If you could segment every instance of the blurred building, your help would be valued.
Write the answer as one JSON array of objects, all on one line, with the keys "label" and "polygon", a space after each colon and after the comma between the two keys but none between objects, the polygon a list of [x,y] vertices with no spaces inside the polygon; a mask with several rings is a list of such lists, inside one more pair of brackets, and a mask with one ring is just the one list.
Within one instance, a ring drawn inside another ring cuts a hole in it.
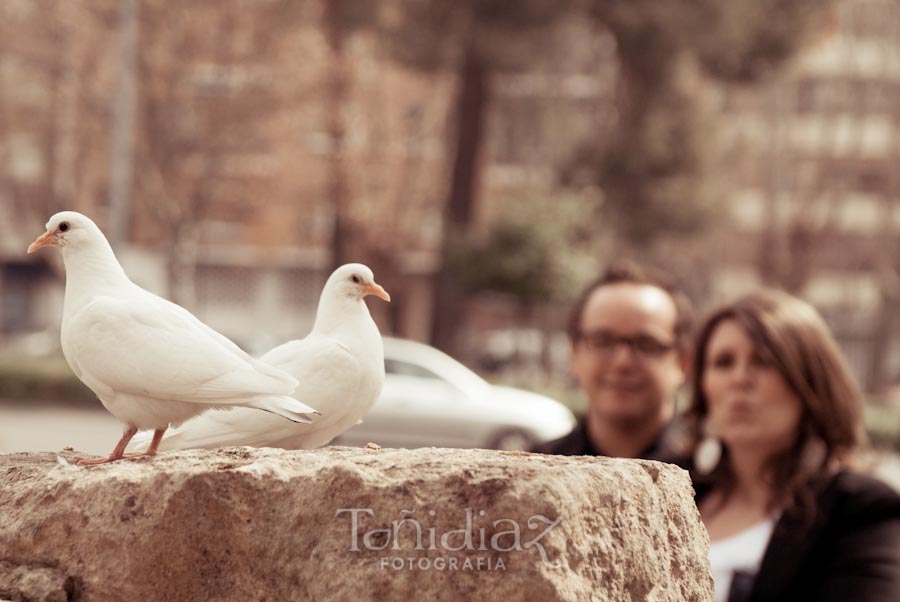
[{"label": "blurred building", "polygon": [[[329,22],[328,3],[231,0],[192,5],[167,0],[5,0],[0,11],[0,334],[57,328],[62,297],[61,263],[53,252],[24,256],[24,249],[55,210],[76,209],[91,215],[108,233],[125,267],[137,283],[188,306],[206,321],[253,351],[305,333],[311,324],[317,295],[337,255],[370,264],[395,301],[371,305],[383,330],[422,340],[429,339],[434,280],[443,232],[442,213],[447,191],[455,79],[449,69],[413,70],[394,61],[365,29],[342,31]],[[698,281],[702,306],[765,282],[803,294],[823,310],[868,386],[900,372],[899,336],[900,270],[897,160],[900,156],[900,57],[897,4],[886,0],[840,0],[832,29],[782,73],[748,89],[732,88],[716,97],[723,128],[723,202],[732,219],[699,241],[709,266],[695,265],[687,254],[680,260]],[[500,68],[492,76],[477,191],[476,230],[528,195],[551,199],[560,192],[559,170],[582,143],[607,137],[616,122],[616,42],[600,27],[575,17],[559,22],[556,37],[527,68]],[[479,332],[516,328],[531,318],[491,299],[470,321]],[[545,331],[558,324],[563,308],[549,308],[530,323]]]},{"label": "blurred building", "polygon": [[0,341],[7,336],[27,333],[44,328],[59,299],[54,293],[55,275],[47,263],[29,261],[24,251],[31,241],[11,213],[11,205],[0,202]]},{"label": "blurred building", "polygon": [[618,71],[615,40],[602,26],[579,17],[564,18],[556,25],[552,44],[547,44],[539,60],[526,69],[499,73],[493,79],[494,96],[490,105],[489,126],[486,142],[485,177],[480,192],[482,221],[491,221],[511,199],[525,195],[544,194],[550,197],[559,192],[561,168],[569,163],[577,150],[586,143],[608,137],[615,126],[615,99]]},{"label": "blurred building", "polygon": [[758,88],[728,90],[723,99],[722,111],[731,186],[730,200],[735,231],[719,249],[726,267],[714,281],[714,296],[727,297],[763,283],[787,287],[822,309],[866,387],[900,374],[900,278],[900,246],[900,181],[897,170],[900,147],[900,5],[890,0],[843,0],[837,3],[832,29],[799,56],[785,72]]},{"label": "blurred building", "polygon": [[[863,385],[870,390],[900,377],[900,177],[896,168],[900,155],[900,7],[892,0],[838,0],[832,14],[831,27],[780,72],[756,84],[710,89],[709,108],[720,122],[719,146],[721,204],[728,214],[693,244],[700,249],[701,262],[688,266],[688,286],[703,309],[764,284],[792,291],[818,306],[834,330]],[[615,117],[616,45],[604,32],[581,21],[561,25],[571,45],[548,46],[541,66],[526,72],[501,74],[496,77],[484,178],[481,188],[481,219],[487,222],[522,197],[537,192],[550,197],[558,190],[559,167],[580,143],[608,135]],[[493,297],[474,307],[474,329],[533,334],[521,316]],[[540,344],[510,345],[509,358],[524,350],[536,357]],[[673,250],[691,261],[684,242]]]},{"label": "blurred building", "polygon": [[[258,3],[250,13],[241,1],[189,7],[156,0],[67,3],[48,20],[41,4],[14,0],[0,7],[6,34],[0,54],[0,114],[16,119],[0,122],[4,163],[0,172],[0,226],[3,300],[0,319],[5,335],[58,326],[62,296],[61,262],[51,252],[25,256],[23,251],[52,212],[71,208],[91,215],[106,232],[133,281],[188,306],[210,324],[256,352],[286,338],[304,335],[312,325],[318,294],[331,269],[336,211],[343,215],[345,260],[368,263],[396,301],[390,306],[372,304],[385,330],[427,339],[432,278],[441,231],[443,136],[448,81],[409,72],[380,57],[371,36],[354,35],[337,55],[323,35],[322,14],[316,3]],[[342,107],[327,93],[336,70],[344,73]],[[328,127],[334,114],[343,122],[339,133]]]}]

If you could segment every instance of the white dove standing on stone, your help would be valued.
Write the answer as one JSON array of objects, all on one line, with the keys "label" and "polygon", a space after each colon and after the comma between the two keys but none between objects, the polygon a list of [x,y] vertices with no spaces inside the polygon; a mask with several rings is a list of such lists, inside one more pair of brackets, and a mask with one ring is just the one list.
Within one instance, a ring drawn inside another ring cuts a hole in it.
[{"label": "white dove standing on stone", "polygon": [[78,378],[96,394],[106,408],[127,426],[110,457],[98,460],[77,457],[81,464],[101,464],[123,458],[126,446],[138,429],[155,429],[148,451],[128,456],[154,455],[165,430],[213,407],[243,406],[276,414],[291,421],[308,422],[316,410],[289,396],[299,384],[293,377],[249,356],[232,342],[197,319],[190,312],[137,286],[129,280],[100,229],[87,216],[66,210],[51,217],[44,233],[28,247],[29,254],[44,246],[58,246],[66,268],[66,284],[60,342],[67,361]]},{"label": "white dove standing on stone", "polygon": [[301,384],[293,395],[314,405],[323,415],[311,424],[286,423],[272,416],[239,408],[208,412],[192,419],[166,434],[160,446],[162,450],[232,446],[277,447],[287,449],[313,449],[326,444],[339,434],[356,424],[371,408],[379,396],[384,380],[383,340],[364,300],[370,293],[389,302],[391,297],[375,280],[371,269],[361,264],[345,264],[332,273],[322,290],[312,331],[305,338],[288,342],[270,351],[260,359],[296,377]]}]

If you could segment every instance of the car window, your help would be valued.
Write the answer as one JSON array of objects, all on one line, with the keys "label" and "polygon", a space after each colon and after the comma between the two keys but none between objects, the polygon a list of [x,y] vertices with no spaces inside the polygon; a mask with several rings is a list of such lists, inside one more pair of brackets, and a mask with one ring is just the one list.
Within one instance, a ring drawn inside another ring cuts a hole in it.
[{"label": "car window", "polygon": [[435,373],[418,365],[406,362],[389,359],[385,358],[385,373],[408,376],[446,381]]}]

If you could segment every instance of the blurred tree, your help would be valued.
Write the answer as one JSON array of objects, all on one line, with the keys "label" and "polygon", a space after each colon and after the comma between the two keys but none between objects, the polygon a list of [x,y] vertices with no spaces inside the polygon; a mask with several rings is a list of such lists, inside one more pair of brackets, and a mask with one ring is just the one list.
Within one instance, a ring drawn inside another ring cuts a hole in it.
[{"label": "blurred tree", "polygon": [[[878,252],[871,258],[869,267],[875,271],[879,288],[879,306],[870,326],[870,359],[867,378],[870,389],[881,393],[887,388],[900,382],[900,363],[894,353],[894,365],[890,362],[892,351],[896,352],[900,335],[900,230],[897,218],[900,205],[900,172],[895,168],[900,162],[900,136],[896,135],[900,128],[900,96],[893,94],[887,106],[887,114],[895,134],[891,139],[888,156],[881,162],[879,171],[874,173],[867,166],[872,163],[859,153],[855,158],[859,167],[858,181],[881,184],[876,187],[881,207],[881,227],[876,235]],[[882,56],[879,75],[889,81],[894,76],[889,66],[897,65],[900,58],[900,46],[897,35],[900,31],[900,7],[895,3],[872,4],[868,9],[876,11],[878,22],[883,24],[882,36],[878,40]],[[854,98],[858,107],[862,106],[860,89],[856,88]],[[878,107],[868,107],[870,112],[878,112]]]},{"label": "blurred tree", "polygon": [[[865,377],[871,390],[879,392],[900,380],[900,374],[890,372],[891,349],[897,338],[900,319],[898,312],[900,305],[900,239],[895,224],[895,218],[900,200],[900,180],[895,174],[893,187],[882,196],[882,226],[878,234],[880,251],[874,259],[874,266],[879,285],[879,307],[871,323],[870,336],[870,360]],[[894,142],[894,156],[900,160],[900,144]],[[900,118],[900,105],[896,115]]]},{"label": "blurred tree", "polygon": [[[793,112],[784,97],[791,85],[782,78],[777,78],[767,86],[764,110],[770,141],[770,151],[765,168],[767,176],[765,223],[758,247],[758,270],[765,284],[782,288],[795,294],[801,294],[816,270],[816,256],[829,241],[833,241],[840,231],[839,216],[841,206],[845,203],[849,184],[847,165],[860,162],[864,129],[859,127],[848,130],[844,127],[849,107],[856,120],[864,114],[864,99],[857,91],[852,81],[832,82],[832,86],[843,88],[839,95],[848,101],[843,108],[836,103],[816,108],[815,122],[822,141],[811,163],[796,155],[789,143],[791,130],[795,125]],[[801,170],[806,172],[802,178],[796,172]]]},{"label": "blurred tree", "polygon": [[[827,316],[840,339],[853,344],[863,387],[877,391],[890,382],[897,332],[897,309],[900,305],[900,257],[895,215],[900,187],[896,172],[900,146],[895,135],[885,150],[872,145],[870,124],[900,130],[900,105],[895,94],[882,96],[881,90],[892,87],[898,55],[897,33],[900,28],[900,11],[894,2],[848,2],[842,3],[834,15],[838,34],[828,41],[832,61],[829,72],[801,72],[774,79],[765,91],[763,112],[771,147],[765,150],[766,208],[758,249],[758,270],[766,283],[802,295],[821,280],[815,275],[842,273],[871,278],[877,290],[876,299],[869,301],[848,291]],[[861,233],[848,217],[867,206],[878,205],[879,227]],[[798,144],[796,131],[815,131],[815,144]]]},{"label": "blurred tree", "polygon": [[19,223],[40,226],[53,213],[74,206],[75,199],[83,189],[96,190],[99,155],[106,151],[102,144],[92,144],[97,134],[97,122],[105,115],[107,90],[102,81],[102,45],[86,44],[79,32],[90,31],[100,39],[115,14],[112,1],[58,4],[51,1],[11,0],[0,4],[0,193],[10,202]]},{"label": "blurred tree", "polygon": [[504,211],[484,232],[453,240],[448,253],[447,269],[466,294],[466,299],[470,300],[486,292],[508,298],[520,325],[537,325],[541,332],[541,363],[545,377],[552,373],[550,348],[552,335],[559,325],[554,323],[547,309],[552,302],[569,302],[598,270],[597,257],[592,241],[591,226],[592,203],[579,196],[561,195],[550,199],[539,196],[528,196],[503,203]]},{"label": "blurred tree", "polygon": [[[397,0],[385,4],[380,19],[384,42],[393,57],[408,65],[426,72],[448,68],[455,73],[457,88],[450,121],[452,129],[448,188],[444,213],[444,240],[441,263],[446,266],[453,241],[467,233],[474,220],[487,112],[492,93],[491,78],[493,74],[527,69],[539,57],[541,48],[552,41],[553,23],[575,6],[574,0]],[[460,314],[458,287],[450,270],[439,269],[436,278],[433,310],[432,343],[453,353]]]},{"label": "blurred tree", "polygon": [[346,120],[347,105],[350,98],[352,78],[346,55],[346,48],[349,38],[354,31],[374,26],[377,3],[352,0],[321,0],[322,27],[330,52],[330,62],[325,82],[323,99],[327,131],[330,139],[329,166],[327,195],[334,212],[331,243],[332,267],[336,268],[349,261],[348,238],[355,235],[352,222],[349,218],[350,202],[345,152]]},{"label": "blurred tree", "polygon": [[786,63],[825,32],[833,28],[835,0],[742,0],[726,4],[708,1],[696,3],[685,15],[690,23],[682,30],[682,36],[696,53],[706,73],[720,81],[736,83],[754,83],[767,76],[782,71]]},{"label": "blurred tree", "polygon": [[[708,78],[733,82],[753,81],[781,64],[810,36],[828,3],[744,0],[736,7],[724,7],[711,0],[684,6],[649,1],[613,2],[589,0],[583,2],[509,1],[467,2],[400,0],[387,4],[381,20],[392,55],[422,70],[455,68],[458,89],[453,112],[453,141],[445,217],[445,250],[465,236],[473,220],[486,111],[491,97],[491,74],[531,68],[552,39],[553,23],[562,16],[584,8],[616,38],[620,71],[617,132],[611,140],[596,141],[579,153],[563,180],[577,181],[586,170],[592,174],[588,183],[601,185],[604,201],[601,211],[627,249],[649,245],[662,230],[683,234],[697,230],[711,214],[709,133],[702,110],[703,82]],[[450,270],[439,270],[436,288],[432,342],[445,349],[451,348],[460,306]]]},{"label": "blurred tree", "polygon": [[482,233],[474,233],[465,238],[452,241],[448,261],[448,269],[467,294],[490,292],[508,295],[525,306],[571,299],[581,288],[585,274],[595,273],[595,258],[590,243],[589,218],[594,208],[581,197],[560,196],[552,199],[541,197],[524,197],[503,204],[505,211]]},{"label": "blurred tree", "polygon": [[663,233],[681,235],[697,231],[708,221],[715,207],[715,194],[710,185],[714,180],[712,124],[703,107],[706,82],[743,83],[753,82],[778,68],[822,26],[830,1],[745,0],[724,4],[711,0],[677,5],[645,0],[621,2],[589,0],[589,12],[615,36],[619,63],[618,126],[612,139],[595,141],[577,152],[570,167],[562,173],[564,183],[587,182],[601,186],[605,200],[600,209],[612,225],[624,249],[647,248]]},{"label": "blurred tree", "polygon": [[[241,10],[242,3],[235,0],[208,5],[179,4],[166,0],[145,0],[141,3],[138,66],[136,161],[141,167],[134,178],[137,200],[152,217],[165,243],[169,296],[178,303],[189,307],[195,304],[194,273],[200,241],[199,224],[227,206],[239,214],[254,211],[250,191],[257,195],[266,192],[267,182],[250,172],[236,169],[236,165],[266,154],[272,142],[264,121],[286,101],[279,88],[267,80],[260,65],[273,58],[279,34],[296,22],[296,5],[286,0],[260,4],[249,14]],[[137,218],[132,225],[140,241],[144,227]]]},{"label": "blurred tree", "polygon": [[[382,330],[406,337],[421,338],[424,326],[414,317],[417,291],[427,290],[427,264],[423,264],[438,247],[441,223],[439,207],[444,189],[440,180],[442,169],[441,154],[433,152],[435,139],[442,133],[446,107],[447,78],[436,75],[428,78],[426,89],[414,95],[404,87],[399,99],[390,79],[393,74],[400,80],[392,83],[398,88],[413,78],[417,85],[421,80],[409,73],[397,73],[384,63],[375,63],[370,87],[360,86],[360,93],[367,99],[362,108],[366,128],[362,134],[367,142],[366,162],[374,168],[356,173],[360,192],[354,214],[353,249],[357,257],[363,257],[392,296],[392,301],[383,311],[387,319],[379,320]],[[401,102],[402,112],[395,112]]]}]

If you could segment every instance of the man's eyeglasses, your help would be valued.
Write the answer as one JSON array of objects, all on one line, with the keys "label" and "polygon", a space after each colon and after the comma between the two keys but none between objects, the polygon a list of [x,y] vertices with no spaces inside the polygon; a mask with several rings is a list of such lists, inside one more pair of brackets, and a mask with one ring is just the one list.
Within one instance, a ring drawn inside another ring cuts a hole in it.
[{"label": "man's eyeglasses", "polygon": [[597,330],[590,332],[578,332],[578,340],[584,343],[587,348],[593,351],[601,353],[611,353],[621,344],[628,346],[636,355],[649,358],[659,358],[676,347],[675,342],[664,342],[648,335],[639,335],[631,337],[616,335],[604,330]]}]

